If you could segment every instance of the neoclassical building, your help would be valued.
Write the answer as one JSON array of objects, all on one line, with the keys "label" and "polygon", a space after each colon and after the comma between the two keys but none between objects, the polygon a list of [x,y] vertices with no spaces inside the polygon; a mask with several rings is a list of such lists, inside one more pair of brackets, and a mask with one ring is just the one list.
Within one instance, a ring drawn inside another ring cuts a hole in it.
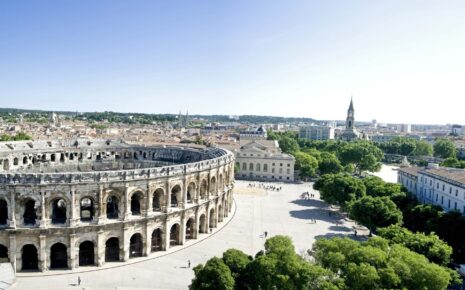
[{"label": "neoclassical building", "polygon": [[182,245],[189,239],[196,239],[201,234],[206,234],[226,217],[231,210],[233,199],[232,192],[234,180],[234,155],[229,151],[217,148],[198,149],[179,146],[153,146],[131,145],[120,141],[108,140],[67,140],[63,141],[25,141],[0,143],[0,260],[12,262],[15,271],[46,271],[50,269],[72,269],[90,265],[101,266],[107,263],[120,262]]}]

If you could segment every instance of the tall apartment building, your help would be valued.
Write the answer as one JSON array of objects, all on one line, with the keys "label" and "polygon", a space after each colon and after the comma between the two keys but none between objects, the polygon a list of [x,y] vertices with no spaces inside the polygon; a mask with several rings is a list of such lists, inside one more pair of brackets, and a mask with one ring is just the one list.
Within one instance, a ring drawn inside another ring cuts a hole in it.
[{"label": "tall apartment building", "polygon": [[299,133],[299,138],[310,140],[330,140],[334,139],[335,134],[334,133],[334,127],[323,125],[311,125],[313,126],[304,127],[300,128]]}]

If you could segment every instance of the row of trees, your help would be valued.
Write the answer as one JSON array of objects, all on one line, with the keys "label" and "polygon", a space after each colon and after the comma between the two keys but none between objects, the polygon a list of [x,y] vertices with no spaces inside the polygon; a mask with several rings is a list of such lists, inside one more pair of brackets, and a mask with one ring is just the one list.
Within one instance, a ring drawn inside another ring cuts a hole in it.
[{"label": "row of trees", "polygon": [[17,141],[28,140],[32,140],[32,137],[29,135],[23,132],[20,132],[15,135],[12,135],[4,134],[0,136],[0,141],[4,142],[5,141]]},{"label": "row of trees", "polygon": [[[405,229],[414,232],[420,232],[434,240],[443,240],[453,248],[452,257],[456,263],[465,263],[465,222],[465,218],[458,212],[444,212],[442,208],[437,206],[421,204],[398,184],[388,183],[377,177],[371,176],[361,179],[341,173],[323,175],[314,183],[314,189],[319,190],[321,198],[328,203],[340,206],[344,210],[348,212],[350,217],[364,225],[372,232],[382,235],[381,228],[393,225],[399,226],[403,225]],[[450,262],[451,254],[442,256],[441,261]],[[434,263],[438,261],[433,259]]]},{"label": "row of trees", "polygon": [[314,244],[309,257],[303,257],[296,254],[291,239],[285,236],[275,236],[265,241],[265,251],[258,252],[255,257],[248,256],[240,250],[230,249],[223,253],[222,259],[215,257],[207,261],[205,265],[200,264],[194,268],[195,277],[190,286],[191,290],[204,289],[226,290],[239,289],[326,289],[330,290],[345,289],[446,289],[447,285],[458,283],[457,274],[441,266],[431,262],[422,255],[417,253],[404,244],[380,237],[374,237],[365,242],[360,242],[345,238],[319,239]]},{"label": "row of trees", "polygon": [[278,133],[270,132],[268,138],[272,140],[277,140],[282,151],[293,155],[296,160],[296,169],[300,171],[301,178],[313,177],[324,174],[345,172],[352,173],[356,172],[360,174],[363,171],[378,171],[381,167],[381,161],[383,157],[382,151],[371,142],[367,141],[352,142],[336,141],[309,141],[298,138],[296,133],[292,132]]},{"label": "row of trees", "polygon": [[389,154],[397,154],[407,156],[433,156],[446,159],[447,158],[457,158],[457,153],[456,148],[453,142],[449,139],[437,139],[433,146],[427,142],[422,140],[417,140],[412,138],[402,137],[398,137],[388,142],[376,143],[374,144],[381,149],[384,153]]}]

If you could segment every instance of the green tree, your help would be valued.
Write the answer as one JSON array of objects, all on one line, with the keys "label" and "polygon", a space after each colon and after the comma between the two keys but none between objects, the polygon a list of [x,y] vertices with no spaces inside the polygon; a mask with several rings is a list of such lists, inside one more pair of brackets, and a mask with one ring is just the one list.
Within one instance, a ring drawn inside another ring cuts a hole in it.
[{"label": "green tree", "polygon": [[383,154],[381,150],[374,145],[373,143],[365,141],[356,142],[348,143],[344,146],[341,147],[338,151],[338,157],[343,165],[353,164],[360,175],[362,171],[370,171],[375,172],[380,170],[381,166],[380,162],[383,158]]},{"label": "green tree", "polygon": [[215,289],[224,290],[230,290],[234,289],[234,279],[232,275],[231,271],[221,258],[214,257],[207,261],[205,266],[200,264],[193,268],[195,277],[192,281],[192,283],[189,288],[193,290],[199,290],[206,289],[217,290]]},{"label": "green tree", "polygon": [[450,284],[457,282],[457,275],[445,268],[430,262],[423,256],[410,250],[402,245],[396,244],[391,244],[385,239],[378,237],[374,237],[365,242],[359,242],[346,238],[342,238],[320,239],[315,242],[312,249],[313,255],[317,264],[338,274],[345,281],[345,289],[445,289]]},{"label": "green tree", "polygon": [[322,174],[327,174],[331,173],[335,174],[339,173],[343,171],[343,168],[340,162],[335,155],[331,153],[323,152],[320,156],[320,160],[318,166],[318,171]]},{"label": "green tree", "polygon": [[323,200],[331,204],[338,205],[345,208],[349,203],[365,195],[366,189],[362,181],[359,179],[346,174],[327,174],[323,175],[314,183],[313,188],[320,191],[320,195]]},{"label": "green tree", "polygon": [[299,146],[296,140],[286,136],[282,136],[284,137],[279,138],[278,142],[282,152],[286,153],[290,153],[295,152],[299,150]]},{"label": "green tree", "polygon": [[351,218],[364,225],[370,230],[370,234],[379,227],[385,227],[394,224],[402,224],[402,212],[397,207],[394,202],[387,197],[379,197],[365,196],[351,203],[349,213]]},{"label": "green tree", "polygon": [[416,143],[416,147],[413,153],[413,155],[418,156],[432,156],[433,154],[433,146],[425,141],[421,140]]},{"label": "green tree", "polygon": [[223,253],[223,260],[224,264],[228,266],[235,280],[235,289],[243,289],[248,282],[244,280],[246,276],[245,272],[248,265],[251,261],[251,258],[241,251],[236,249],[229,249]]},{"label": "green tree", "polygon": [[434,156],[442,158],[452,158],[456,157],[456,148],[454,144],[451,140],[445,139],[438,139],[434,144]]},{"label": "green tree", "polygon": [[380,178],[376,176],[368,176],[362,179],[362,180],[366,188],[366,194],[371,196],[376,197],[386,196],[392,198],[390,199],[396,198],[400,196],[404,196],[405,195],[400,184],[390,183],[384,181]]},{"label": "green tree", "polygon": [[312,177],[316,175],[316,170],[318,167],[318,162],[316,158],[306,153],[302,152],[298,151],[300,152],[295,152],[293,153],[295,158],[295,165],[296,169],[300,170],[300,174],[301,178],[310,177]]},{"label": "green tree", "polygon": [[435,234],[431,233],[427,235],[423,233],[414,233],[405,228],[396,225],[392,225],[385,228],[378,228],[378,235],[390,241],[389,243],[400,244],[415,252],[423,255],[429,259],[430,261],[440,265],[445,266],[450,262],[450,258],[452,254],[452,248]]}]

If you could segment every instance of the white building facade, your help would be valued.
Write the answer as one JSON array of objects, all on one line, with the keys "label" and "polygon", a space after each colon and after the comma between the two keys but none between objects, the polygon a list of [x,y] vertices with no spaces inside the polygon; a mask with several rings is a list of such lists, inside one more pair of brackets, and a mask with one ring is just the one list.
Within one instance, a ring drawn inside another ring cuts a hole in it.
[{"label": "white building facade", "polygon": [[299,133],[299,138],[309,140],[330,140],[334,139],[335,134],[334,133],[334,127],[328,126],[318,125],[314,125],[312,126],[311,126],[300,128]]},{"label": "white building facade", "polygon": [[421,203],[439,205],[446,211],[458,211],[465,215],[465,170],[461,169],[440,167],[435,164],[432,164],[425,168],[409,167],[398,169],[398,182],[407,188],[410,193],[414,194]]}]

